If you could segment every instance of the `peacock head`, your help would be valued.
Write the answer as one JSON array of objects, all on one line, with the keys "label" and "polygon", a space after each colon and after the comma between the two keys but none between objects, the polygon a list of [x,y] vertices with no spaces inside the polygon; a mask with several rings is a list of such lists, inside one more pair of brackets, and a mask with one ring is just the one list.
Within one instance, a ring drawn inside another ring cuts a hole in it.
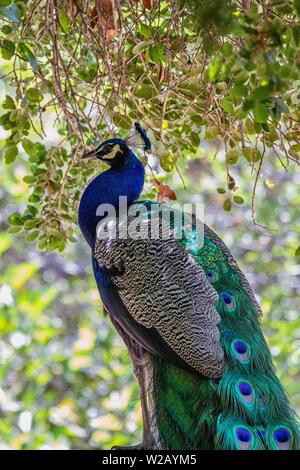
[{"label": "peacock head", "polygon": [[113,167],[122,166],[125,160],[129,150],[128,146],[124,140],[117,138],[113,139],[109,139],[105,141],[93,150],[86,153],[82,156],[83,159],[96,158],[108,164]]},{"label": "peacock head", "polygon": [[139,123],[135,123],[133,133],[125,140],[118,138],[109,139],[100,144],[99,146],[92,150],[86,153],[82,157],[83,159],[94,158],[100,159],[114,168],[122,166],[125,162],[130,152],[130,147],[134,147],[141,148],[145,150],[151,150],[151,144],[146,132]]}]

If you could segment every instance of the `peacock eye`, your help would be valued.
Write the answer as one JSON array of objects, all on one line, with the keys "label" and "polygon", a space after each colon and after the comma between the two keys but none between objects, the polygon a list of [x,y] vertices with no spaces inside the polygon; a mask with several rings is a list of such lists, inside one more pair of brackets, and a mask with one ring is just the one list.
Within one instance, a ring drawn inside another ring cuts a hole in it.
[{"label": "peacock eye", "polygon": [[107,161],[111,161],[115,159],[116,156],[120,153],[122,153],[122,151],[119,144],[118,144],[110,143],[112,144],[107,144],[102,148],[101,153],[103,160]]},{"label": "peacock eye", "polygon": [[249,406],[253,404],[254,400],[254,390],[250,383],[246,382],[241,382],[237,384],[237,389],[239,393],[240,397],[245,404]]},{"label": "peacock eye", "polygon": [[273,436],[273,438],[275,442],[277,447],[281,450],[287,450],[291,448],[293,443],[292,435],[289,429],[287,428],[281,427],[283,428],[279,427],[274,431]]},{"label": "peacock eye", "polygon": [[222,299],[224,303],[224,305],[227,311],[233,312],[235,310],[236,306],[235,300],[231,293],[224,291],[224,292],[220,294],[220,296]]},{"label": "peacock eye", "polygon": [[218,280],[218,276],[216,272],[210,270],[206,272],[207,279],[211,282],[212,282],[212,283],[217,281]]},{"label": "peacock eye", "polygon": [[242,449],[247,450],[251,449],[253,441],[253,436],[252,432],[248,429],[244,427],[239,427],[236,431],[236,435],[238,442],[239,448]]}]

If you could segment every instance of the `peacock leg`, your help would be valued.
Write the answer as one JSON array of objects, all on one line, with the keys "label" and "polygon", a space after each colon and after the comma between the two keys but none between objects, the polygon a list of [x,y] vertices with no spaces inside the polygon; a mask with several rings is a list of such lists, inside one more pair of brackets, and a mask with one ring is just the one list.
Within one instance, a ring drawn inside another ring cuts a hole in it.
[{"label": "peacock leg", "polygon": [[[127,347],[133,364],[134,374],[138,382],[141,402],[143,421],[143,439],[141,444],[133,447],[137,447],[141,449],[150,450],[160,449],[157,427],[156,428],[155,408],[153,396],[153,373],[150,354],[144,349],[132,338],[128,335],[117,321],[110,315],[111,320]],[[114,446],[114,448],[119,450],[129,448],[129,447]]]},{"label": "peacock leg", "polygon": [[144,351],[143,350],[143,355],[137,362],[136,358],[132,358],[134,366],[134,373],[138,382],[141,402],[143,421],[143,450],[151,450],[160,449],[158,436],[158,432],[156,427],[155,408],[153,397],[153,375],[150,354]]}]

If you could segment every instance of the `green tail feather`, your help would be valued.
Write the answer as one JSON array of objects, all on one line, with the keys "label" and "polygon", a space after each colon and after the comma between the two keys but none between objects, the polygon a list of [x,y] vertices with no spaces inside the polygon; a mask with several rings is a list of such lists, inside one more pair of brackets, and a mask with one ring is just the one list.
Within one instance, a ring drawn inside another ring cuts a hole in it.
[{"label": "green tail feather", "polygon": [[182,246],[189,250],[198,263],[205,271],[208,279],[219,294],[217,309],[221,317],[220,329],[222,346],[225,354],[226,370],[219,381],[202,379],[195,374],[179,369],[153,356],[154,384],[156,418],[162,449],[247,449],[251,450],[274,449],[300,449],[300,434],[297,420],[283,389],[275,373],[270,352],[263,336],[258,314],[250,295],[245,289],[237,272],[232,268],[222,250],[205,236],[203,248],[198,248],[195,242],[195,231],[189,239],[185,238],[181,242]]}]

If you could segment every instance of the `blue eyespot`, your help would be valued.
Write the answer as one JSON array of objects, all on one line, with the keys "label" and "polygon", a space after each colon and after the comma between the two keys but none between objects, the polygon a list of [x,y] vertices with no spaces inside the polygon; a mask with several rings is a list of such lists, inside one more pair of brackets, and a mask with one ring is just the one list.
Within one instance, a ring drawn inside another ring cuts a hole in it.
[{"label": "blue eyespot", "polygon": [[287,430],[283,428],[281,429],[277,429],[279,430],[275,431],[274,436],[275,440],[276,440],[280,443],[287,443],[290,438],[290,432]]},{"label": "blue eyespot", "polygon": [[239,427],[241,428],[237,428],[236,432],[236,436],[238,440],[239,448],[243,450],[248,450],[251,448],[253,440],[253,435],[251,431],[243,427]]},{"label": "blue eyespot", "polygon": [[290,431],[286,428],[281,427],[283,428],[278,428],[274,431],[273,436],[277,446],[280,450],[287,450],[291,448],[292,444],[292,435]]},{"label": "blue eyespot", "polygon": [[207,279],[211,282],[215,282],[219,279],[218,278],[217,274],[213,271],[207,271],[206,273]]},{"label": "blue eyespot", "polygon": [[242,395],[247,396],[251,395],[252,393],[252,387],[247,383],[240,383],[239,385],[239,389]]},{"label": "blue eyespot", "polygon": [[223,294],[223,298],[224,302],[228,305],[232,303],[232,299],[233,300],[231,296],[226,294]]},{"label": "blue eyespot", "polygon": [[247,344],[241,341],[236,341],[234,345],[234,347],[237,353],[240,354],[244,354],[248,351],[248,347]]},{"label": "blue eyespot", "polygon": [[251,441],[252,435],[251,437],[251,433],[248,430],[241,428],[237,430],[237,436],[239,440],[243,442],[247,442]]},{"label": "blue eyespot", "polygon": [[254,394],[252,386],[247,382],[240,382],[238,385],[238,389],[241,398],[246,405],[251,405],[253,402],[254,398]]},{"label": "blue eyespot", "polygon": [[235,356],[242,364],[248,363],[250,355],[250,348],[247,343],[241,340],[235,340],[232,345],[232,348]]},{"label": "blue eyespot", "polygon": [[225,306],[226,309],[230,311],[234,310],[235,308],[235,301],[232,295],[227,292],[223,292],[221,295],[222,300],[223,299]]}]

